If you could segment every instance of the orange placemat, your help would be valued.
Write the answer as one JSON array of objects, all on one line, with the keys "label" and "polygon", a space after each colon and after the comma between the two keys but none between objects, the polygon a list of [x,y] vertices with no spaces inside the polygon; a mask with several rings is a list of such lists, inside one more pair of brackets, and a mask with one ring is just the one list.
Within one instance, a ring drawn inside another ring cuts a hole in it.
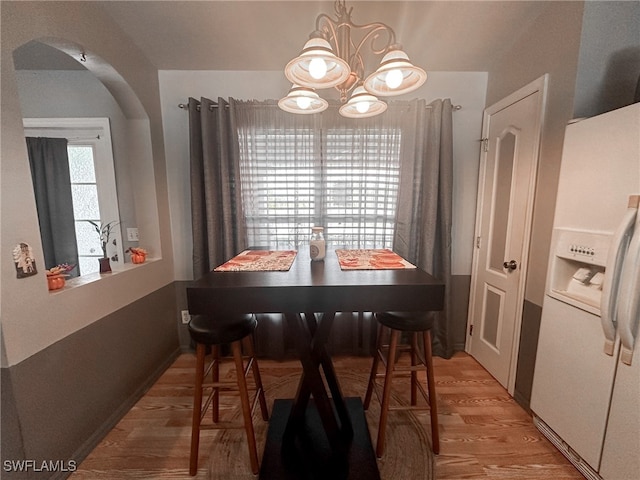
[{"label": "orange placemat", "polygon": [[296,257],[297,252],[293,250],[245,250],[233,258],[221,265],[215,268],[214,271],[288,271]]},{"label": "orange placemat", "polygon": [[388,249],[361,249],[349,250],[337,249],[336,252],[340,266],[342,270],[367,270],[390,269],[399,269],[416,268],[416,266],[410,263],[397,254]]}]

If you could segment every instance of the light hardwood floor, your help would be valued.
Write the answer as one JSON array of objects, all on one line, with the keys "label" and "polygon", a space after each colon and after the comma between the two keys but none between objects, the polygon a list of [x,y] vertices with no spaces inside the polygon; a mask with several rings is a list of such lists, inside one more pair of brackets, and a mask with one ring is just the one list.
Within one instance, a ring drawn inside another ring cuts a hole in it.
[{"label": "light hardwood floor", "polygon": [[[509,395],[472,357],[460,352],[451,359],[434,358],[439,415],[441,452],[436,458],[436,479],[550,479],[581,480],[582,476],[533,426],[531,418]],[[155,384],[82,463],[70,479],[170,479],[191,478],[188,474],[192,390],[195,355],[183,353]],[[270,379],[300,371],[299,362],[259,360],[267,392]],[[341,370],[368,372],[372,359],[360,357],[337,357],[334,362],[338,377]],[[202,432],[200,452],[208,450],[217,433],[211,430]],[[207,479],[206,462],[202,461],[196,479]],[[425,428],[429,428],[428,411],[417,414]],[[222,408],[232,408],[223,400]],[[230,369],[225,375],[233,376]]]}]

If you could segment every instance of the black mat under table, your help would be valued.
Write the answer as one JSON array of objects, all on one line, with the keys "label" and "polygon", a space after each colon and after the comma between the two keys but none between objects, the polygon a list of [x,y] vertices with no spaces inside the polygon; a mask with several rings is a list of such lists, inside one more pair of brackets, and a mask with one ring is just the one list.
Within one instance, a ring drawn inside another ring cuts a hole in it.
[{"label": "black mat under table", "polygon": [[312,399],[305,412],[305,426],[297,434],[293,442],[283,442],[285,427],[294,400],[275,399],[269,424],[263,458],[259,476],[259,480],[379,480],[380,476],[361,399],[357,397],[348,397],[344,399],[350,416],[353,429],[353,437],[346,452],[342,454],[337,453],[331,447]]}]

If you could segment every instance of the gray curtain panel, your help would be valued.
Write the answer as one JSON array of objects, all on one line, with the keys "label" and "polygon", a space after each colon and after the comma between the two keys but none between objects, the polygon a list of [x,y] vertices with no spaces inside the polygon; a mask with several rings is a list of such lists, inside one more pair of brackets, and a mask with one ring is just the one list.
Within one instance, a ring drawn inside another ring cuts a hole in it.
[{"label": "gray curtain panel", "polygon": [[[433,333],[434,353],[449,358],[454,351],[447,319],[450,302],[451,254],[452,166],[452,110],[450,100],[438,100],[429,105],[421,99],[409,102],[391,101],[385,117],[348,122],[330,112],[322,114],[321,129],[339,128],[370,127],[386,122],[392,122],[394,132],[401,132],[400,184],[394,238],[394,250],[409,260],[446,283],[446,310],[438,313]],[[247,231],[240,187],[243,175],[250,177],[252,173],[241,173],[240,148],[247,148],[237,130],[245,132],[256,126],[250,122],[269,122],[270,126],[286,128],[309,128],[309,119],[293,118],[277,108],[275,101],[253,102],[218,99],[218,104],[204,98],[199,101],[189,99],[191,165],[194,278],[199,277],[247,247]],[[334,324],[329,346],[333,353],[372,354],[375,342],[375,321],[370,313],[344,312]],[[256,346],[258,354],[278,358],[292,351],[294,346],[279,315],[260,316]],[[279,154],[305,158],[309,153],[302,149],[290,153],[279,148]],[[315,130],[319,126],[311,121],[311,127]]]},{"label": "gray curtain panel", "polygon": [[[45,268],[49,269],[57,265],[65,263],[72,265],[78,265],[78,257],[73,206],[66,139],[62,138],[27,137],[26,140],[38,215],[41,237],[43,248]],[[78,269],[74,269],[69,275],[77,275]]]},{"label": "gray curtain panel", "polygon": [[193,245],[193,272],[195,280],[215,268],[247,247],[244,217],[240,197],[239,155],[233,101],[227,102],[221,99],[216,103],[204,97],[199,101],[189,98],[191,200]]},{"label": "gray curtain panel", "polygon": [[453,169],[452,107],[450,99],[433,101],[428,107],[423,100],[416,101],[407,117],[417,126],[411,135],[407,135],[403,148],[397,216],[394,244],[394,251],[445,283],[445,310],[433,314],[436,319],[432,333],[434,354],[448,358],[453,355],[453,331],[446,315],[451,311],[451,241]]}]

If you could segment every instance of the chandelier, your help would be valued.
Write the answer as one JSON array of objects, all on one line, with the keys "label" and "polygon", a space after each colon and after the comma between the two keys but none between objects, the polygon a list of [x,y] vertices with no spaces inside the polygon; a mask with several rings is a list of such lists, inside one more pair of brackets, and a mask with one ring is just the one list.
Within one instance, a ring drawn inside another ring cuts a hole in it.
[{"label": "chandelier", "polygon": [[[328,102],[319,96],[315,90],[335,87],[339,91],[342,104],[339,110],[341,115],[352,118],[370,117],[384,112],[388,105],[377,97],[401,95],[417,89],[426,81],[427,75],[424,70],[412,64],[400,44],[396,43],[394,31],[384,23],[376,22],[364,25],[355,25],[351,19],[352,8],[347,9],[344,0],[336,0],[335,5],[335,20],[324,13],[317,17],[315,31],[311,33],[300,55],[286,65],[284,72],[292,86],[287,95],[278,102],[280,108],[291,113],[308,114],[321,112],[328,107]],[[366,44],[374,55],[383,55],[379,68],[366,77],[363,53]]]}]

